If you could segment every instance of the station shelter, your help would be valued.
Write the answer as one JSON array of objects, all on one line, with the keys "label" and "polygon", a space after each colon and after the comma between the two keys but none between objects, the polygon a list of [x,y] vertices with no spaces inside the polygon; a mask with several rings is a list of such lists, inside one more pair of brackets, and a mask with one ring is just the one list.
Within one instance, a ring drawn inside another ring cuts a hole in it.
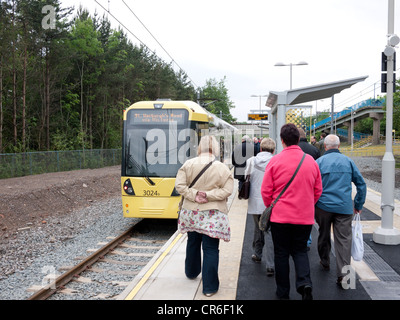
[{"label": "station shelter", "polygon": [[300,127],[311,126],[312,106],[303,104],[312,101],[329,98],[333,97],[335,95],[359,82],[363,81],[369,76],[363,76],[355,78],[307,87],[293,89],[281,92],[274,91],[270,91],[269,95],[267,99],[266,106],[270,108],[269,115],[270,123],[269,127],[270,137],[276,141],[278,154],[283,149],[280,137],[280,130],[283,125],[287,123],[293,123]]}]

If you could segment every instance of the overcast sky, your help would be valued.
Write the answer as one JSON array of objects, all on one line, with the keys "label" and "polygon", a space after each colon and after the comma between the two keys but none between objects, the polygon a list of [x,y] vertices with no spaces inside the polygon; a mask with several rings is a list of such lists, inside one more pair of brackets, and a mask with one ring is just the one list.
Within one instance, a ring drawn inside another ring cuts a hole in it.
[{"label": "overcast sky", "polygon": [[[387,42],[388,22],[388,0],[229,0],[125,0],[126,6],[122,0],[96,0],[138,38],[166,62],[176,61],[174,69],[182,68],[193,81],[196,87],[203,87],[207,79],[215,78],[218,82],[226,76],[226,85],[230,97],[236,107],[230,112],[240,121],[246,121],[249,110],[259,110],[259,99],[250,95],[266,95],[271,91],[284,91],[290,88],[290,68],[273,66],[278,62],[288,63],[308,62],[306,66],[293,66],[293,88],[303,87],[364,76],[370,76],[364,81],[335,95],[335,112],[374,96],[374,82],[376,96],[380,95],[381,55]],[[81,5],[93,13],[97,11],[101,16],[106,11],[94,0],[62,0],[63,7]],[[395,33],[400,35],[400,0],[395,2]],[[330,108],[331,99],[309,103],[320,111]],[[137,19],[135,14],[168,53],[163,50]],[[119,24],[113,17],[108,17],[116,29]],[[134,36],[128,34],[133,43],[140,44]],[[266,98],[262,98],[262,107],[265,111]]]}]

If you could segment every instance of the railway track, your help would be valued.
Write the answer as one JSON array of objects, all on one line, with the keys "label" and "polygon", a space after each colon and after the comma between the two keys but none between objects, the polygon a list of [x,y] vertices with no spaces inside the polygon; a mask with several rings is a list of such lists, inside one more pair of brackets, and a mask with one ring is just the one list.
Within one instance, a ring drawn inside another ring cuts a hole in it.
[{"label": "railway track", "polygon": [[57,277],[53,274],[47,275],[47,285],[35,286],[27,290],[33,291],[38,290],[27,300],[61,300],[114,299],[119,293],[123,291],[128,284],[162,247],[176,230],[176,222],[166,220],[156,221],[142,220],[118,236],[105,238],[109,242],[102,242],[97,245],[102,246],[98,249],[88,248],[89,256],[85,258],[79,257],[75,259],[83,261],[72,267],[64,267],[60,268],[61,271],[65,270],[62,274]]}]

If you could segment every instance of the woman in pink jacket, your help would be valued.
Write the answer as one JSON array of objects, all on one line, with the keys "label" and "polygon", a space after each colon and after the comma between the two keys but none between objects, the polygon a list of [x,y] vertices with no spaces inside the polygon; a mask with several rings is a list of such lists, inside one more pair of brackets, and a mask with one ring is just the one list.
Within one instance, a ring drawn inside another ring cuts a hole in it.
[{"label": "woman in pink jacket", "polygon": [[[318,165],[310,155],[306,155],[301,167],[291,184],[273,208],[271,216],[271,229],[274,246],[275,262],[275,272],[277,288],[276,295],[281,299],[289,299],[290,286],[289,273],[289,256],[293,258],[296,270],[296,289],[302,296],[303,300],[312,299],[312,286],[309,263],[307,252],[307,244],[314,220],[314,206],[322,192],[322,185],[321,176]],[[281,129],[280,135],[284,150],[271,159],[266,168],[261,189],[261,193],[265,206],[269,206],[274,201],[290,180],[302,158],[304,153],[298,145],[300,134],[295,124],[285,124]]]}]

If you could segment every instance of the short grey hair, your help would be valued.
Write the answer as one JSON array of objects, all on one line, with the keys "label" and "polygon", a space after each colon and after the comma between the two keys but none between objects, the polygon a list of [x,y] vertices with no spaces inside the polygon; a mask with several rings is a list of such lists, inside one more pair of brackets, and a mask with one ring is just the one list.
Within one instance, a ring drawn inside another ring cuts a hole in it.
[{"label": "short grey hair", "polygon": [[260,147],[261,151],[270,152],[272,154],[274,153],[276,146],[276,144],[274,140],[270,138],[263,138],[260,144]]},{"label": "short grey hair", "polygon": [[298,128],[300,134],[300,138],[306,138],[306,134],[304,130],[302,128]]},{"label": "short grey hair", "polygon": [[325,137],[324,141],[324,145],[325,145],[327,150],[332,149],[338,149],[340,145],[340,140],[338,136],[333,134],[329,134],[329,135]]},{"label": "short grey hair", "polygon": [[242,138],[242,143],[244,141],[251,142],[252,141],[250,137],[248,135],[244,135]]}]

